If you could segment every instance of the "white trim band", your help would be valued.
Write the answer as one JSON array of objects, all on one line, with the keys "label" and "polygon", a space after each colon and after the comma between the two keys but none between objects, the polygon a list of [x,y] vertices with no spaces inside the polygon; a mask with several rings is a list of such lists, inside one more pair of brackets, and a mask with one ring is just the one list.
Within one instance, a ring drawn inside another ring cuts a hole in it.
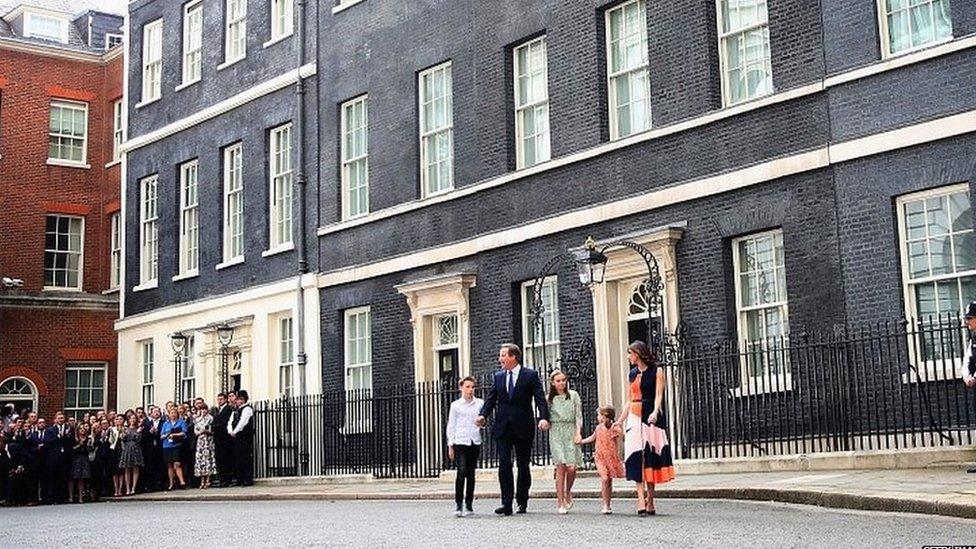
[{"label": "white trim band", "polygon": [[243,92],[219,102],[188,117],[181,119],[143,135],[130,139],[123,144],[121,151],[130,152],[195,126],[259,98],[284,88],[294,83],[300,78],[304,79],[316,74],[317,68],[315,63],[309,63],[299,69],[295,69],[257,85]]}]

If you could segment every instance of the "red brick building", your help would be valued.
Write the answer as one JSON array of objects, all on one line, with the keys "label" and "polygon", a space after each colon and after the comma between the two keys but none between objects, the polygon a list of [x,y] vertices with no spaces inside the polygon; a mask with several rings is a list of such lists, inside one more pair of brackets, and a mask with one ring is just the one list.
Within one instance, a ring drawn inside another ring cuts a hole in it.
[{"label": "red brick building", "polygon": [[18,409],[32,408],[47,416],[62,409],[75,414],[114,406],[116,389],[116,336],[112,325],[118,314],[119,266],[121,262],[120,190],[121,168],[118,149],[123,137],[123,76],[122,17],[90,10],[69,13],[62,10],[86,8],[86,1],[34,0],[0,0],[0,278],[0,406],[12,402]]}]

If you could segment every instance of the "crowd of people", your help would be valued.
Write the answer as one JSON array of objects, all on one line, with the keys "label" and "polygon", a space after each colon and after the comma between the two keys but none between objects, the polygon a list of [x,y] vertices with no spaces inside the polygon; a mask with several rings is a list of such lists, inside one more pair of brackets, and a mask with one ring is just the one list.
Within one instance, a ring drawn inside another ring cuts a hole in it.
[{"label": "crowd of people", "polygon": [[103,497],[122,497],[136,493],[197,487],[202,488],[253,485],[253,413],[246,390],[217,395],[217,403],[211,409],[201,397],[181,404],[167,402],[163,408],[154,405],[118,413],[112,409],[74,417],[58,411],[50,422],[29,409],[19,412],[10,407],[4,410],[0,435],[0,503],[7,505],[59,504],[98,500]]}]

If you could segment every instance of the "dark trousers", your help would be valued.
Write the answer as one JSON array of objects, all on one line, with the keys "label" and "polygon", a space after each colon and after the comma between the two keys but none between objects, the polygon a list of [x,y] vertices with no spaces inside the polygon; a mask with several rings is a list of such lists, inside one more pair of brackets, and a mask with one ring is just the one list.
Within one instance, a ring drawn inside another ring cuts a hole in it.
[{"label": "dark trousers", "polygon": [[70,465],[70,455],[57,449],[48,452],[46,456],[44,467],[44,475],[41,480],[44,494],[44,503],[59,503],[65,501],[66,497],[66,491]]},{"label": "dark trousers", "polygon": [[234,437],[234,443],[233,447],[235,466],[235,474],[238,484],[244,486],[248,486],[253,485],[253,433],[242,433]]},{"label": "dark trousers", "polygon": [[[496,445],[499,461],[499,470],[498,474],[503,508],[512,508],[513,496],[519,506],[523,507],[527,505],[531,485],[530,456],[534,438],[519,438],[508,436],[504,436],[496,439]],[[515,461],[518,471],[517,488],[513,476],[513,468],[512,453],[514,449],[515,455]]]},{"label": "dark trousers", "polygon": [[221,486],[228,486],[231,482],[233,477],[234,467],[231,436],[227,435],[225,430],[223,435],[215,433],[214,438],[214,444],[215,458],[219,481]]},{"label": "dark trousers", "polygon": [[455,485],[455,500],[458,509],[462,509],[462,502],[467,509],[471,509],[473,503],[475,487],[475,473],[480,453],[480,445],[473,444],[471,445],[454,445],[455,458],[457,467],[457,475]]}]

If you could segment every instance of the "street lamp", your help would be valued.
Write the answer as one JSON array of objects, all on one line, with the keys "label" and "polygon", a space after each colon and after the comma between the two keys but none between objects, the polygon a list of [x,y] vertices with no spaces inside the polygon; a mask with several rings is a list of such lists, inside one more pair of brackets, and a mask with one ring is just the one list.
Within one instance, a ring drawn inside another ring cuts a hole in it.
[{"label": "street lamp", "polygon": [[580,282],[583,286],[590,287],[596,284],[603,284],[606,266],[608,259],[605,253],[601,250],[597,250],[595,241],[592,237],[588,237],[585,242],[584,248],[575,253],[574,257]]},{"label": "street lamp", "polygon": [[233,327],[226,323],[222,323],[216,327],[218,338],[221,345],[221,369],[220,376],[221,392],[226,393],[229,389],[228,354],[228,347],[233,339],[234,331]]},{"label": "street lamp", "polygon": [[176,332],[170,335],[171,345],[174,352],[174,402],[178,405],[182,400],[181,389],[183,358],[183,354],[187,341],[187,336],[180,332]]}]

